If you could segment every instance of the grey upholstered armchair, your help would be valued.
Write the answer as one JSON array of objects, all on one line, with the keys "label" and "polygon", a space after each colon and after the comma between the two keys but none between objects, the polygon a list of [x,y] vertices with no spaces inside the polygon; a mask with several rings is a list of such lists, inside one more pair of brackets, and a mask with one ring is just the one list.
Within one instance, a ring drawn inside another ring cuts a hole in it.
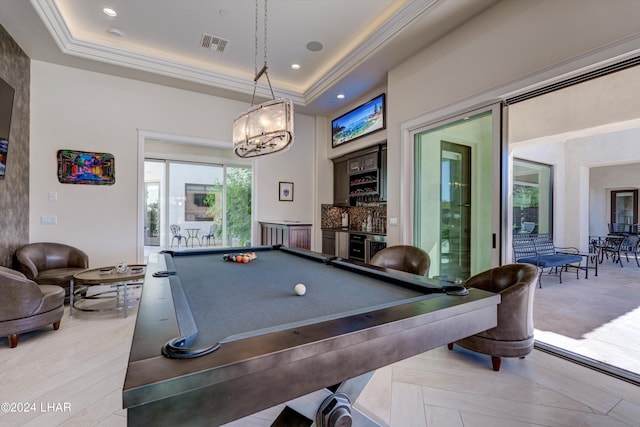
[{"label": "grey upholstered armchair", "polygon": [[46,285],[41,286],[28,279],[20,272],[4,267],[0,267],[0,319],[0,336],[7,336],[10,348],[17,347],[20,334],[38,329],[52,324],[55,331],[59,328],[64,309],[64,291],[60,286]]},{"label": "grey upholstered armchair", "polygon": [[[523,358],[533,350],[534,342],[533,307],[535,286],[538,276],[538,269],[532,264],[516,263],[497,267],[478,274],[468,279],[464,286],[471,288],[476,288],[501,294],[501,302],[498,306],[497,326],[491,329],[461,340],[454,343],[466,348],[481,353],[491,355],[494,371],[499,371],[501,363],[501,357],[516,357]],[[453,349],[453,342],[449,346],[449,350]]]},{"label": "grey upholstered armchair", "polygon": [[19,270],[29,279],[34,281],[40,285],[55,285],[60,286],[65,289],[65,294],[68,298],[70,283],[73,275],[88,268],[89,263],[87,254],[79,249],[65,244],[46,242],[26,244],[16,251],[16,259]]}]

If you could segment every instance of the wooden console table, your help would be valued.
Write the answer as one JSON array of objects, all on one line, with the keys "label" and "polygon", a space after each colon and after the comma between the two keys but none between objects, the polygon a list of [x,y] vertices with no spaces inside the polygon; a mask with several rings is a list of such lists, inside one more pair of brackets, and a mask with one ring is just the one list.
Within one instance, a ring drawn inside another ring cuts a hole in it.
[{"label": "wooden console table", "polygon": [[261,230],[261,245],[283,245],[288,247],[305,249],[310,250],[311,246],[311,224],[307,223],[292,221],[271,221],[267,222],[260,222]]}]

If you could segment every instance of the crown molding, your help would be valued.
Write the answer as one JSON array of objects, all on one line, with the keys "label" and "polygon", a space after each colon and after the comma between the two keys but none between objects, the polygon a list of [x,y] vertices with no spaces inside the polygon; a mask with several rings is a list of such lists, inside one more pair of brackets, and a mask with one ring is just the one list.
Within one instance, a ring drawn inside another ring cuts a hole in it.
[{"label": "crown molding", "polygon": [[[71,34],[53,0],[30,0],[33,6],[52,36],[56,44],[64,54],[139,70],[197,83],[207,85],[251,95],[255,89],[253,79],[249,80],[233,76],[182,64],[142,54],[104,46],[94,43],[76,39]],[[295,104],[306,105],[302,94],[294,91],[278,88],[277,92],[282,97],[291,99]],[[256,87],[256,97],[271,99],[271,92],[268,86],[258,83]]]},{"label": "crown molding", "polygon": [[[82,58],[138,70],[251,95],[254,89],[253,79],[245,79],[226,74],[187,65],[121,49],[112,48],[74,38],[70,32],[53,0],[31,0],[32,5],[44,23],[62,53]],[[278,87],[277,91],[279,96],[291,99],[296,104],[305,106],[360,64],[395,35],[421,15],[443,0],[433,0],[425,1],[411,0],[371,35],[303,93]],[[271,93],[267,85],[258,83],[256,87],[256,97],[270,99]]]},{"label": "crown molding", "polygon": [[419,1],[413,0],[406,4],[371,35],[367,38],[341,61],[333,67],[309,88],[304,94],[304,98],[309,102],[325,92],[329,87],[342,78],[369,57],[377,50],[405,28],[417,19],[441,2],[442,0]]}]

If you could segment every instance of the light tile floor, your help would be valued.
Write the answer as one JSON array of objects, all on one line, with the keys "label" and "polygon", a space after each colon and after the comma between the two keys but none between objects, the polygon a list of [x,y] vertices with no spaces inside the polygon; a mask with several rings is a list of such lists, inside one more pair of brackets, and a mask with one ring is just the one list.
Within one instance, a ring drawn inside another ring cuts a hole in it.
[{"label": "light tile floor", "polygon": [[[637,426],[640,415],[640,391],[638,387],[565,360],[536,350],[525,359],[504,359],[500,373],[494,372],[487,357],[456,347],[453,352],[441,347],[381,369],[376,372],[355,404],[360,409],[383,426],[398,427],[518,427],[531,426],[564,427],[620,427]],[[225,425],[226,427],[269,426],[280,406]]]},{"label": "light tile floor", "polygon": [[591,270],[589,279],[585,280],[582,272],[578,280],[571,272],[563,273],[563,284],[559,283],[557,277],[543,276],[543,289],[536,289],[534,313],[535,336],[537,340],[625,370],[640,376],[640,269],[633,258],[628,262],[623,258],[624,267],[606,260],[599,266],[599,274],[596,278]]},{"label": "light tile floor", "polygon": [[574,426],[636,426],[640,410],[640,394],[637,387],[537,350],[525,359],[505,359],[499,373],[493,372],[487,358],[457,347],[452,352],[442,347],[377,371],[357,403],[361,407],[366,408],[389,426]]}]

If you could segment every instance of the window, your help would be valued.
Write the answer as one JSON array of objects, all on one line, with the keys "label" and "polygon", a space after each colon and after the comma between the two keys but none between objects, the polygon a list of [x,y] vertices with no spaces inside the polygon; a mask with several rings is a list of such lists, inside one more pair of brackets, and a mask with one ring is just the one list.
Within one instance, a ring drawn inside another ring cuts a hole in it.
[{"label": "window", "polygon": [[185,183],[185,221],[214,221],[215,217],[220,218],[216,213],[220,214],[221,208],[222,187],[220,184],[216,185],[207,185],[203,184]]},{"label": "window", "polygon": [[194,199],[194,204],[198,207],[205,207],[207,206],[206,202],[206,198],[207,194],[205,193],[195,193],[194,195],[193,193]]},{"label": "window", "polygon": [[[629,225],[638,223],[638,189],[632,190],[611,190],[611,223],[613,227],[620,225]],[[623,231],[614,229],[610,231]]]},{"label": "window", "polygon": [[530,234],[547,233],[552,234],[552,222],[553,166],[514,158],[513,163],[513,234]]}]

